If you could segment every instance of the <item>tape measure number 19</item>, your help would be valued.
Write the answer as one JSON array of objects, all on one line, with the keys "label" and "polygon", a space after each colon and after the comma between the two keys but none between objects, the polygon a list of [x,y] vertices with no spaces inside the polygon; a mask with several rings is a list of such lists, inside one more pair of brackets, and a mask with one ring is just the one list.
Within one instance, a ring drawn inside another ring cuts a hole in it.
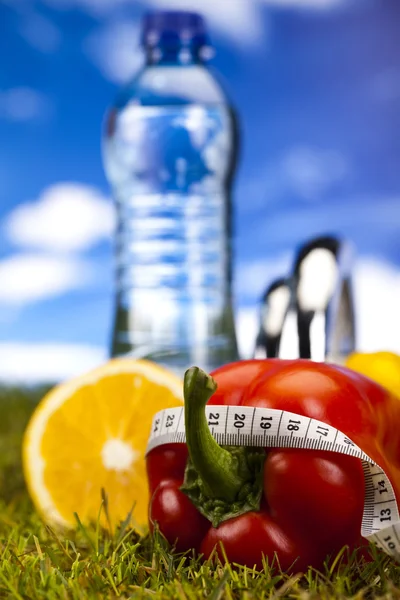
[{"label": "tape measure number 19", "polygon": [[[376,463],[345,435],[338,430],[320,421],[285,411],[273,409],[233,406],[218,406],[206,406],[206,414],[211,433],[220,445],[252,446],[270,448],[293,448],[330,451],[357,457],[362,461],[365,478],[365,497],[361,531],[361,535],[373,542],[388,554],[400,560],[400,527],[399,512],[393,488],[387,475]],[[147,447],[146,454],[156,447],[164,444],[185,442],[184,407],[178,407],[158,412],[153,419],[152,428]]]}]

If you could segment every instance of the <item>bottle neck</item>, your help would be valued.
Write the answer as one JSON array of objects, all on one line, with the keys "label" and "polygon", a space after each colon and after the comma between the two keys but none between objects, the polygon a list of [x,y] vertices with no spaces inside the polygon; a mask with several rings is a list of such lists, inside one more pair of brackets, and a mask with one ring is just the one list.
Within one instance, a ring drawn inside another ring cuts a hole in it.
[{"label": "bottle neck", "polygon": [[169,47],[156,46],[145,48],[146,65],[169,66],[183,66],[204,64],[204,48],[193,48],[185,46]]}]

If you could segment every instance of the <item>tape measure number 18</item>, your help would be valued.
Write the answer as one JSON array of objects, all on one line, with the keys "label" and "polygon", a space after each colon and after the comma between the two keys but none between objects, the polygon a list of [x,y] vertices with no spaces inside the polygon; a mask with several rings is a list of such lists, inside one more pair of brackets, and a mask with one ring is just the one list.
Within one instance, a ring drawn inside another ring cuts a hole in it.
[{"label": "tape measure number 18", "polygon": [[[385,472],[376,463],[345,435],[337,429],[317,420],[285,411],[273,409],[233,406],[218,406],[206,406],[206,415],[211,433],[220,445],[265,447],[274,448],[295,448],[336,452],[356,457],[362,461],[365,478],[365,497],[361,531],[361,535],[373,542],[385,552],[399,560],[400,556],[400,527],[399,512],[393,488]],[[153,419],[152,428],[147,447],[146,454],[156,447],[164,444],[185,442],[184,407],[178,407],[158,412]]]}]

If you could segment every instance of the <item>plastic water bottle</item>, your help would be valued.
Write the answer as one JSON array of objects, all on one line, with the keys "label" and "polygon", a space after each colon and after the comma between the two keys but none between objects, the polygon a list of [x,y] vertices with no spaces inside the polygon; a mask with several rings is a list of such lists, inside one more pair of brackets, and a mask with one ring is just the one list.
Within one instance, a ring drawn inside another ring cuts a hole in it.
[{"label": "plastic water bottle", "polygon": [[121,93],[108,115],[103,147],[105,170],[112,189],[117,212],[116,247],[116,305],[111,355],[128,354],[158,362],[181,374],[189,366],[195,364],[209,370],[238,358],[231,293],[231,187],[237,151],[235,116],[218,82],[206,64],[205,58],[210,48],[204,21],[199,14],[188,12],[153,12],[144,17],[142,40],[146,59],[144,67]]}]

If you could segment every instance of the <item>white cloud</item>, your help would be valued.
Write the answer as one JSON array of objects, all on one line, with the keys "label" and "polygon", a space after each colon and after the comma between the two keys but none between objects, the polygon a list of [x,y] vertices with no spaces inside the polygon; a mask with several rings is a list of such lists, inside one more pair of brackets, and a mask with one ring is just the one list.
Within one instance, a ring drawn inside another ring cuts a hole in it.
[{"label": "white cloud", "polygon": [[400,320],[398,314],[400,302],[400,269],[388,263],[375,258],[365,258],[358,261],[355,271],[354,277],[356,316],[359,348],[363,351],[370,352],[380,350],[386,350],[400,353]]},{"label": "white cloud", "polygon": [[294,147],[289,150],[282,160],[281,167],[282,178],[295,193],[304,198],[310,200],[318,200],[330,187],[339,182],[345,177],[348,171],[348,165],[346,160],[343,155],[336,151],[320,149],[308,147]]},{"label": "white cloud", "polygon": [[6,235],[11,242],[22,247],[33,248],[58,252],[69,252],[86,250],[101,241],[110,237],[114,226],[114,212],[112,204],[100,191],[93,187],[73,182],[57,183],[45,189],[37,200],[19,205],[6,218],[3,225]]},{"label": "white cloud", "polygon": [[118,84],[124,83],[136,72],[143,61],[143,54],[139,47],[139,40],[140,32],[137,24],[123,21],[124,22],[116,22],[106,27],[101,28],[86,38],[83,45],[84,51],[89,58],[97,67],[105,78]]},{"label": "white cloud", "polygon": [[235,321],[236,327],[236,331],[239,353],[242,359],[252,358],[255,347],[255,342],[259,327],[259,310],[257,305],[251,307],[241,308],[237,311]]},{"label": "white cloud", "polygon": [[36,254],[17,254],[5,259],[0,262],[0,303],[11,307],[22,306],[32,302],[36,302],[61,295],[69,290],[78,289],[87,285],[92,281],[93,277],[90,265],[80,260]]},{"label": "white cloud", "polygon": [[0,91],[0,118],[20,122],[25,122],[45,118],[51,116],[53,111],[53,107],[49,99],[42,93],[32,88],[26,87],[16,87],[6,90]]},{"label": "white cloud", "polygon": [[254,352],[255,340],[259,329],[260,309],[260,301],[263,294],[272,282],[278,278],[285,277],[290,271],[292,267],[293,257],[293,253],[286,252],[271,259],[239,263],[235,271],[235,282],[234,287],[235,295],[238,299],[240,304],[235,311],[236,330],[240,356],[243,358],[251,358]]},{"label": "white cloud", "polygon": [[193,10],[202,14],[208,22],[223,34],[233,38],[238,42],[245,44],[253,44],[257,42],[262,35],[266,36],[268,32],[263,29],[263,21],[260,9],[261,6],[259,0],[157,0],[149,0],[149,4],[156,8],[168,10]]},{"label": "white cloud", "polygon": [[[355,263],[353,271],[353,279],[357,342],[357,350],[365,352],[372,352],[382,350],[392,351],[400,354],[400,320],[398,316],[398,309],[400,301],[400,269],[391,264],[376,258],[366,257],[360,257]],[[243,358],[251,357],[254,350],[254,344],[259,326],[259,304],[255,302],[250,306],[242,307],[237,310],[236,317],[237,332],[240,351]],[[261,263],[241,267],[242,272],[248,271],[249,276],[244,284],[248,287],[248,295],[259,298],[260,284],[259,279],[261,275],[264,282],[263,289],[277,277],[286,275],[289,269],[283,269],[276,273],[275,262],[284,266],[286,259],[285,254],[275,260],[265,261],[262,268]],[[265,272],[270,274],[269,280],[265,281]]]},{"label": "white cloud", "polygon": [[19,29],[20,34],[26,42],[30,44],[34,48],[45,53],[50,53],[54,52],[58,49],[61,42],[61,32],[52,21],[36,13],[30,13],[21,20],[21,23]]},{"label": "white cloud", "polygon": [[102,347],[74,344],[37,344],[2,342],[0,346],[0,379],[9,383],[26,384],[55,383],[81,374],[100,365],[107,359],[106,350]]},{"label": "white cloud", "polygon": [[240,301],[245,303],[258,302],[265,290],[274,280],[283,276],[291,269],[293,257],[293,253],[287,252],[273,258],[273,260],[260,260],[249,262],[239,262],[235,270],[234,286],[235,292],[235,296],[239,297]]},{"label": "white cloud", "polygon": [[286,149],[278,159],[267,164],[264,175],[264,180],[266,184],[265,193],[271,198],[279,199],[283,195],[289,194],[310,202],[320,200],[336,186],[344,180],[352,169],[347,157],[337,150],[304,145],[297,145]]}]

